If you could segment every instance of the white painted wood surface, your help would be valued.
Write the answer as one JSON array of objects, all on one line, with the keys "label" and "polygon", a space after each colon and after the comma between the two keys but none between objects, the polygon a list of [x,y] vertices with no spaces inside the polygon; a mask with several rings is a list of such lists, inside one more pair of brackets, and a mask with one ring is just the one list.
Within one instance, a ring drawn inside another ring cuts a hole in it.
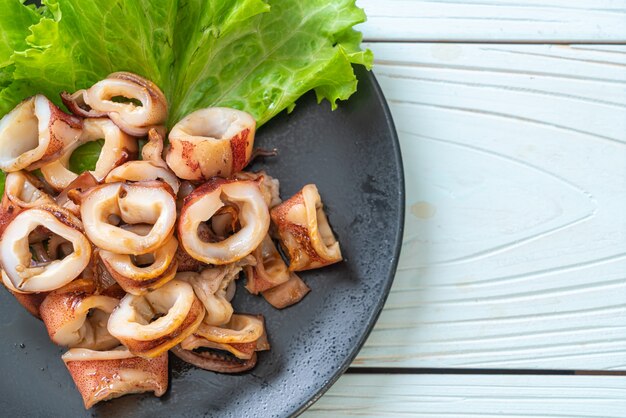
[{"label": "white painted wood surface", "polygon": [[[369,20],[360,27],[376,57],[375,72],[390,104],[401,140],[407,187],[407,213],[405,239],[398,274],[382,316],[353,366],[392,369],[396,367],[528,369],[626,370],[626,0],[356,0],[367,12]],[[466,375],[423,375],[404,368],[403,374],[346,374],[303,416],[531,417],[626,417],[626,376]]]},{"label": "white painted wood surface", "polygon": [[369,21],[361,26],[366,40],[421,41],[452,41],[509,42],[513,41],[586,42],[626,42],[626,0],[356,0],[358,4],[366,10]]},{"label": "white painted wood surface", "polygon": [[626,370],[626,46],[595,46],[416,44],[371,43],[376,59],[375,73],[389,101],[401,140],[407,187],[407,215],[402,257],[392,291],[381,318],[353,365],[376,367],[438,367]]},{"label": "white painted wood surface", "polygon": [[407,375],[344,375],[325,395],[304,414],[302,418],[329,417],[388,417],[471,418],[488,417],[509,418],[517,417],[573,418],[582,417],[623,418],[626,414],[626,377],[570,376],[529,376]]}]

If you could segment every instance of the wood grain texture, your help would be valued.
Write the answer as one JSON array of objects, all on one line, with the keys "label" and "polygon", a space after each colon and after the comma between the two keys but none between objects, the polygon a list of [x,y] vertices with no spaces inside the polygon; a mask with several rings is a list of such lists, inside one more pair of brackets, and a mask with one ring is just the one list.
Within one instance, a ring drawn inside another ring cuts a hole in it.
[{"label": "wood grain texture", "polygon": [[366,40],[389,41],[458,41],[462,42],[479,41],[502,42],[520,41],[525,42],[547,41],[554,42],[626,42],[626,1],[622,0],[357,0],[357,4],[364,8],[368,16],[368,21],[360,27]]},{"label": "wood grain texture", "polygon": [[466,418],[489,417],[510,418],[516,417],[572,418],[581,417],[623,418],[626,414],[626,377],[568,376],[492,376],[438,375],[344,375],[327,393],[301,417],[307,418],[322,417],[393,417]]},{"label": "wood grain texture", "polygon": [[375,73],[389,101],[401,140],[407,187],[407,216],[402,256],[393,288],[379,322],[353,365],[376,367],[440,367],[626,370],[626,46],[588,46],[437,44],[369,44],[376,56]]}]

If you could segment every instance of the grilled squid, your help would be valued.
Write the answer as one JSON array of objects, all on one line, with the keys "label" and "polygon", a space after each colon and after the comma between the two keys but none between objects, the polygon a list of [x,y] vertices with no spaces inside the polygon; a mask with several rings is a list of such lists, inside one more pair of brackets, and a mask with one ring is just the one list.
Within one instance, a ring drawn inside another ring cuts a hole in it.
[{"label": "grilled squid", "polygon": [[278,309],[282,309],[297,303],[301,300],[310,292],[310,288],[295,273],[291,272],[288,280],[280,285],[271,288],[262,292],[264,299],[274,307]]},{"label": "grilled squid", "polygon": [[[176,206],[175,199],[169,186],[162,182],[155,181],[129,184],[119,183],[106,184],[89,189],[80,196],[80,211],[87,236],[99,248],[120,254],[128,254],[139,255],[153,252],[167,241],[173,232],[174,225],[176,218]],[[144,236],[115,223],[120,221],[126,224],[147,224],[152,226]]]},{"label": "grilled squid", "polygon": [[[268,208],[256,182],[246,181],[227,180],[215,178],[196,189],[185,198],[178,224],[178,234],[181,245],[192,257],[204,262],[217,265],[221,265],[231,263],[241,259],[258,247],[268,232],[270,220]],[[222,216],[230,220],[232,236],[216,235],[214,230],[205,223],[215,216]],[[203,228],[209,230],[203,233]]]},{"label": "grilled squid", "polygon": [[[44,206],[26,210],[18,215],[6,228],[0,242],[0,257],[3,269],[14,288],[23,293],[52,291],[67,284],[80,274],[90,262],[91,252],[91,245],[83,233],[81,222],[70,213],[56,206]],[[49,259],[45,258],[42,242],[48,237],[46,233],[33,244],[42,244],[36,246],[31,254],[30,241],[35,239],[30,235],[39,233],[41,227],[53,236],[59,236],[71,243],[72,252],[60,259]]]},{"label": "grilled squid", "polygon": [[[172,236],[160,247],[153,252],[135,256],[120,254],[104,250],[98,252],[101,261],[111,276],[126,292],[136,295],[140,295],[160,287],[172,279],[176,275],[178,263],[175,257],[178,246],[177,239]],[[148,235],[150,228],[145,225],[132,225],[126,230],[142,235]]]},{"label": "grilled squid", "polygon": [[188,254],[180,244],[177,249],[176,255],[176,259],[178,264],[177,272],[198,272],[208,267],[208,264],[195,259]]},{"label": "grilled squid", "polygon": [[252,254],[256,261],[255,265],[249,265],[245,267],[246,277],[247,281],[246,288],[251,294],[257,294],[286,282],[290,277],[290,272],[269,235],[266,235],[261,245],[254,250]]},{"label": "grilled squid", "polygon": [[119,300],[113,297],[101,295],[95,295],[96,286],[93,281],[85,279],[78,279],[65,286],[50,293],[43,301],[39,309],[41,317],[47,329],[51,340],[58,345],[72,347],[80,347],[98,350],[107,350],[118,346],[120,342],[107,331],[107,323],[109,315],[118,304]]},{"label": "grilled squid", "polygon": [[98,181],[102,181],[109,172],[116,167],[135,157],[137,152],[137,140],[119,129],[113,122],[106,118],[92,118],[83,120],[83,131],[79,139],[59,159],[41,167],[42,174],[48,183],[57,190],[61,190],[65,188],[79,176],[68,168],[71,155],[80,145],[104,138],[104,144],[96,163],[95,169],[91,172]]},{"label": "grilled squid", "polygon": [[80,206],[73,201],[70,197],[71,194],[79,193],[79,194],[99,184],[91,172],[87,171],[81,174],[74,180],[63,190],[55,197],[56,204],[61,207],[69,211],[76,216],[80,216]]},{"label": "grilled squid", "polygon": [[164,94],[155,84],[135,74],[124,72],[111,73],[106,79],[100,81],[86,90],[80,90],[72,94],[62,93],[61,96],[64,103],[72,113],[85,117],[102,117],[107,116],[122,130],[132,136],[145,136],[151,128],[164,125],[167,119],[167,104]]},{"label": "grilled squid", "polygon": [[44,191],[44,186],[38,178],[28,172],[22,171],[15,171],[7,174],[5,181],[5,195],[10,202],[22,209],[30,208],[53,203],[52,197]]},{"label": "grilled squid", "polygon": [[77,141],[81,133],[82,125],[81,120],[62,111],[43,95],[37,95],[23,101],[0,120],[0,169],[9,172],[25,169],[34,170],[56,159],[60,156]]},{"label": "grilled squid", "polygon": [[111,315],[108,322],[108,331],[123,343],[133,353],[142,357],[151,358],[155,357],[171,348],[193,333],[200,324],[204,316],[204,307],[195,295],[193,289],[189,284],[179,280],[172,280],[158,289],[141,296],[137,296],[129,294],[122,299],[118,307]]},{"label": "grilled squid", "polygon": [[105,181],[108,183],[115,182],[131,181],[134,182],[141,181],[160,180],[166,182],[177,195],[179,189],[180,183],[177,177],[168,167],[162,157],[163,145],[163,139],[156,129],[151,129],[149,133],[149,142],[145,144],[142,150],[142,160],[132,161],[127,162],[113,169],[107,176]]},{"label": "grilled squid", "polygon": [[[263,317],[259,316],[235,314],[229,323],[220,327],[208,325],[204,323],[190,336],[185,339],[179,346],[174,347],[172,351],[176,356],[189,363],[203,369],[221,373],[238,373],[252,369],[256,364],[258,351],[268,350],[270,347],[264,330]],[[198,349],[209,349],[212,351],[192,351]]]},{"label": "grilled squid", "polygon": [[62,358],[77,388],[81,394],[86,409],[90,408],[98,402],[113,399],[128,394],[147,392],[154,392],[155,396],[160,397],[166,392],[168,384],[168,355],[165,353],[150,359],[141,358],[134,355],[124,347],[108,351],[97,351],[81,348],[73,348],[66,352]]},{"label": "grilled squid", "polygon": [[234,282],[242,270],[243,266],[249,260],[244,261],[223,266],[218,266],[205,269],[201,273],[186,272],[177,274],[176,279],[187,282],[192,286],[195,293],[203,304],[206,310],[204,322],[213,325],[221,325],[229,322],[233,313],[233,308],[230,302],[234,293]]},{"label": "grilled squid", "polygon": [[177,176],[184,179],[198,181],[207,180],[214,176],[228,177],[244,168],[248,163],[252,155],[254,141],[256,122],[252,116],[246,113],[235,109],[215,107],[202,109],[188,115],[176,124],[169,133],[170,148],[167,152],[166,159],[167,163]]},{"label": "grilled squid", "polygon": [[247,180],[256,181],[269,208],[276,206],[282,202],[279,195],[280,185],[279,180],[272,177],[264,171],[260,171],[255,173],[242,171],[234,174],[233,178],[240,180]]},{"label": "grilled squid", "polygon": [[28,172],[22,171],[17,171],[6,174],[4,193],[0,207],[0,235],[5,228],[19,213],[25,209],[54,203],[53,198],[44,191],[44,186],[38,178]]},{"label": "grilled squid", "polygon": [[99,256],[100,249],[96,248],[90,264],[86,270],[82,274],[83,277],[90,277],[96,284],[98,294],[114,297],[121,300],[127,293],[113,278],[103,264]]},{"label": "grilled squid", "polygon": [[193,334],[181,342],[180,347],[186,350],[191,350],[199,348],[209,348],[219,350],[226,351],[240,359],[250,359],[255,352],[269,349],[269,345],[265,333],[263,317],[259,316],[238,314],[233,314],[229,322],[221,326],[209,325],[204,321]]},{"label": "grilled squid", "polygon": [[339,244],[334,236],[323,208],[322,202],[316,186],[310,183],[293,196],[271,210],[272,220],[277,227],[281,244],[288,254],[290,261],[289,270],[294,271],[299,271],[318,268],[341,261],[342,257]]}]

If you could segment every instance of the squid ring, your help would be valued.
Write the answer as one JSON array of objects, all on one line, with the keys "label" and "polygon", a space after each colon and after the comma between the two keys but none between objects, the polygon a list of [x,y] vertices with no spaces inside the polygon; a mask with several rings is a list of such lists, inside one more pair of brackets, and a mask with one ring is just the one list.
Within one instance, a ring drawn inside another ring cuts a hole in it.
[{"label": "squid ring", "polygon": [[131,182],[144,181],[161,180],[167,183],[173,190],[174,194],[178,193],[180,182],[174,173],[168,167],[162,157],[163,143],[163,139],[156,129],[150,129],[149,136],[149,142],[145,144],[142,150],[142,160],[132,161],[127,162],[117,167],[110,171],[105,180],[107,183],[125,181],[133,181]]},{"label": "squid ring", "polygon": [[167,168],[158,166],[148,161],[139,160],[128,162],[112,170],[104,181],[108,183],[114,182],[131,181],[145,181],[160,180],[166,182],[172,189],[175,194],[178,192],[179,186],[179,182],[175,175]]},{"label": "squid ring", "polygon": [[289,270],[294,271],[299,271],[318,268],[341,261],[342,257],[339,244],[334,236],[327,219],[319,193],[315,185],[309,184],[293,196],[271,210],[272,221],[276,224],[281,244],[289,256],[290,262]]},{"label": "squid ring", "polygon": [[244,168],[248,163],[252,155],[254,141],[256,122],[252,116],[247,113],[238,110],[227,108],[216,107],[202,109],[189,114],[175,125],[168,135],[170,146],[166,156],[167,163],[177,176],[184,179],[197,181],[206,180],[214,176],[228,177]]},{"label": "squid ring", "polygon": [[[186,350],[192,350],[200,347],[217,349],[229,352],[240,359],[250,359],[254,352],[269,349],[269,345],[265,336],[264,324],[262,316],[258,317],[253,315],[233,314],[231,319],[227,324],[220,326],[209,325],[204,321],[193,334],[181,342],[180,347]],[[257,344],[257,342],[262,342],[262,344]]]},{"label": "squid ring", "polygon": [[81,348],[73,348],[66,352],[62,358],[83,399],[85,408],[89,409],[98,402],[113,399],[127,394],[147,392],[152,391],[158,398],[166,392],[168,384],[168,356],[166,352],[154,358],[147,359],[136,356],[123,347],[108,351],[97,351]]},{"label": "squid ring", "polygon": [[[136,295],[141,295],[147,292],[158,288],[174,278],[176,274],[178,264],[175,257],[178,246],[177,239],[172,236],[152,254],[145,254],[137,257],[136,262],[141,262],[141,267],[135,263],[130,255],[116,253],[104,250],[98,252],[103,264],[110,274],[123,289],[127,292]],[[132,230],[142,235],[149,233],[149,227],[142,225],[135,225]]]},{"label": "squid ring", "polygon": [[[231,263],[241,259],[252,252],[255,248],[259,246],[268,232],[270,220],[268,208],[256,182],[228,180],[215,178],[196,189],[190,195],[185,198],[178,224],[178,232],[181,245],[192,257],[209,264],[221,265]],[[207,242],[198,235],[199,226],[215,215],[227,205],[236,208],[241,229],[230,236],[218,242]]]},{"label": "squid ring", "polygon": [[25,169],[34,170],[56,159],[78,140],[81,133],[82,124],[80,119],[65,113],[44,96],[39,94],[25,100],[17,106],[0,120],[0,169],[9,172]]},{"label": "squid ring", "polygon": [[71,195],[82,192],[99,185],[98,181],[94,177],[91,172],[87,171],[82,173],[55,197],[56,204],[61,207],[69,211],[76,216],[80,216],[80,206],[71,199]]},{"label": "squid ring", "polygon": [[29,173],[24,171],[17,171],[8,173],[5,180],[4,196],[0,205],[0,235],[9,223],[21,212],[25,209],[54,203],[54,199],[43,190],[43,185],[36,177]]},{"label": "squid ring", "polygon": [[22,209],[37,207],[43,205],[54,203],[52,197],[43,191],[43,186],[39,180],[31,174],[23,171],[12,172],[7,174],[5,182],[5,194],[10,201]]},{"label": "squid ring", "polygon": [[[80,90],[73,94],[62,93],[61,97],[68,108],[75,114],[86,117],[98,117],[107,116],[123,131],[134,136],[143,136],[147,134],[150,128],[165,124],[167,117],[167,101],[161,90],[152,82],[132,73],[124,72],[117,72],[111,74],[105,79],[98,82],[86,90]],[[130,100],[124,102],[113,100],[119,96]],[[135,105],[136,100],[142,105]]]},{"label": "squid ring", "polygon": [[68,169],[69,161],[72,154],[80,145],[104,138],[104,144],[97,161],[95,169],[91,172],[98,181],[102,181],[109,172],[116,167],[135,157],[137,152],[137,140],[122,131],[112,122],[106,118],[92,118],[83,120],[83,129],[82,134],[78,141],[63,154],[60,159],[42,167],[41,172],[48,183],[57,190],[61,190],[65,188],[79,176]]},{"label": "squid ring", "polygon": [[[176,204],[170,188],[163,182],[144,182],[131,184],[117,183],[104,184],[90,189],[81,196],[80,214],[85,227],[85,231],[90,240],[99,248],[120,254],[131,254],[138,255],[152,252],[162,245],[171,236],[176,218]],[[117,217],[127,224],[148,224],[153,225],[147,235],[141,235],[109,223],[110,217]]]},{"label": "squid ring", "polygon": [[201,323],[205,313],[202,303],[197,299],[191,286],[187,283],[177,280],[172,280],[161,287],[143,296],[127,295],[122,299],[118,307],[111,315],[108,322],[109,332],[118,339],[135,354],[147,358],[153,358],[175,346],[188,336],[192,334]]},{"label": "squid ring", "polygon": [[[3,234],[0,243],[0,257],[4,271],[14,288],[23,293],[51,291],[67,284],[79,275],[89,263],[91,254],[91,245],[83,233],[81,222],[72,215],[58,207],[50,206],[29,209],[21,213],[8,225]],[[31,266],[32,256],[29,247],[29,234],[41,226],[72,243],[73,252],[62,259],[51,261],[42,265]]]},{"label": "squid ring", "polygon": [[240,180],[247,180],[256,181],[260,189],[269,208],[273,208],[282,202],[279,195],[280,184],[279,180],[268,175],[265,171],[262,170],[258,172],[250,172],[242,171],[233,175],[233,178]]},{"label": "squid ring", "polygon": [[96,288],[94,281],[83,279],[78,279],[61,288],[50,293],[44,300],[39,309],[40,314],[49,334],[50,338],[55,344],[70,347],[82,347],[97,350],[107,350],[118,346],[120,342],[107,331],[107,321],[110,314],[120,301],[116,298],[102,295],[94,295]]}]

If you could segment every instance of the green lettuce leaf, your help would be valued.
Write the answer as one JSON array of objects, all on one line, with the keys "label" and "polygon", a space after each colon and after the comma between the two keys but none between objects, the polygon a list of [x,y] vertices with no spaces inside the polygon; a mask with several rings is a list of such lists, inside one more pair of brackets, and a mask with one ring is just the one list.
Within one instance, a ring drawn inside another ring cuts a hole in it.
[{"label": "green lettuce leaf", "polygon": [[[169,127],[191,112],[207,106],[228,106],[246,111],[254,116],[260,126],[285,109],[291,112],[297,99],[308,91],[314,90],[319,101],[327,99],[334,110],[338,100],[345,100],[356,90],[357,82],[351,65],[358,64],[370,68],[373,60],[371,51],[360,49],[361,34],[352,27],[365,20],[365,13],[351,0],[117,0],[96,1],[76,0],[44,0],[40,9],[23,5],[20,0],[0,0],[0,117],[29,95],[42,93],[59,104],[59,92],[86,88],[115,71],[130,71],[152,80],[164,91],[170,105]],[[80,172],[94,167],[100,151],[98,143],[91,143],[72,158],[72,169]]]},{"label": "green lettuce leaf", "polygon": [[72,0],[44,0],[50,16],[41,18],[37,24],[31,27],[31,33],[26,39],[29,48],[15,51],[13,55],[15,66],[14,79],[19,80],[28,80],[33,88],[32,94],[40,92],[58,103],[60,91],[73,91],[90,86],[110,73],[122,70],[134,72],[153,81],[163,89],[168,90],[173,58],[173,35],[177,9],[177,1],[145,0],[118,0],[96,1]]},{"label": "green lettuce leaf", "polygon": [[30,27],[39,21],[40,16],[34,8],[25,6],[18,0],[1,0],[0,3],[0,29],[0,73],[0,115],[4,115],[23,99],[28,96],[30,92],[29,84],[28,80],[16,81],[14,75],[16,67],[13,60],[13,55],[16,50],[23,50],[29,47],[25,39],[30,33]]},{"label": "green lettuce leaf", "polygon": [[27,47],[25,39],[29,34],[29,27],[39,21],[40,15],[32,7],[26,7],[18,0],[3,0],[0,4],[2,11],[2,29],[0,32],[0,68],[4,68],[12,64],[11,56],[15,50],[20,50]]},{"label": "green lettuce leaf", "polygon": [[[171,96],[171,121],[175,122],[192,111],[209,106],[226,106],[245,110],[256,118],[258,125],[262,125],[284,109],[291,108],[299,97],[310,90],[315,90],[319,100],[328,99],[334,109],[337,99],[346,100],[356,89],[357,81],[352,68],[352,62],[370,67],[373,59],[371,51],[360,51],[361,34],[351,29],[355,24],[365,21],[365,13],[354,5],[354,0],[269,0],[270,12],[254,15],[243,24],[230,25],[222,32],[211,31],[209,35],[210,46],[205,49],[206,41],[204,37],[195,37],[187,46],[189,51],[197,51],[197,57],[181,61],[186,64],[177,72],[175,90]],[[202,25],[192,13],[179,15],[178,27],[196,27],[195,33],[199,32]]]},{"label": "green lettuce leaf", "polygon": [[104,139],[99,139],[99,140],[83,144],[74,151],[70,157],[69,164],[69,169],[75,173],[82,173],[82,172],[95,169],[95,165],[100,154],[100,152],[104,144]]}]

